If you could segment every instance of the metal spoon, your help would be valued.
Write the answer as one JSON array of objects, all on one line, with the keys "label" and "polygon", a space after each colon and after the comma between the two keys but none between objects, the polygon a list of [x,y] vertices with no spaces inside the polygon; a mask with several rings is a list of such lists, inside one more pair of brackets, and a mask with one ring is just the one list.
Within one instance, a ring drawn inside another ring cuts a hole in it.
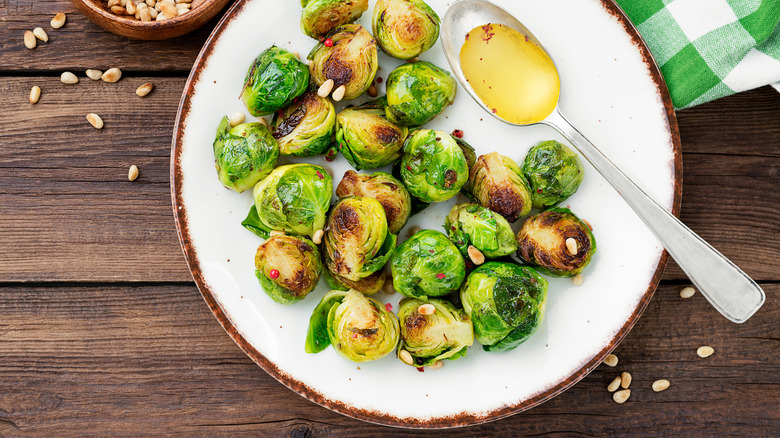
[{"label": "metal spoon", "polygon": [[[555,129],[571,143],[621,195],[659,240],[692,282],[715,308],[728,319],[736,323],[746,322],[765,302],[765,293],[755,282],[736,266],[645,193],[620,170],[563,116],[557,106],[547,118],[539,122]],[[441,39],[446,57],[455,75],[461,84],[484,110],[505,123],[520,126],[502,119],[484,104],[466,80],[460,65],[460,50],[465,40],[465,35],[476,27],[491,23],[503,24],[521,32],[546,52],[545,48],[528,29],[508,12],[485,0],[461,0],[451,4],[442,21]]]}]

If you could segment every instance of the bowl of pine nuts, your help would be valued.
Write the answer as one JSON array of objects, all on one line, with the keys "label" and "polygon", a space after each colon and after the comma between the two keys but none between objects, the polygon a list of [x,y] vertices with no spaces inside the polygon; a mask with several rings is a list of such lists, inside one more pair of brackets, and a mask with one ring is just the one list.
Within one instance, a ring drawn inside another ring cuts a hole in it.
[{"label": "bowl of pine nuts", "polygon": [[222,10],[228,0],[71,0],[74,5],[95,24],[110,32],[135,39],[152,40],[161,40],[177,37],[190,32],[200,27]]}]

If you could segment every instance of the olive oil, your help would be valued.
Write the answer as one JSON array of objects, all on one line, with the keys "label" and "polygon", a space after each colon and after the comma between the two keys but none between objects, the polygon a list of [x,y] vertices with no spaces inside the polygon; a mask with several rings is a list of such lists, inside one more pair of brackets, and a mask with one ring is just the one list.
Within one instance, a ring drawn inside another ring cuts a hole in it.
[{"label": "olive oil", "polygon": [[538,122],[550,115],[556,106],[560,90],[559,76],[551,59],[540,47],[516,30],[505,25],[489,23],[472,29],[468,34],[460,52],[461,67],[465,77],[478,96],[496,115],[509,122],[519,124],[530,124]]}]

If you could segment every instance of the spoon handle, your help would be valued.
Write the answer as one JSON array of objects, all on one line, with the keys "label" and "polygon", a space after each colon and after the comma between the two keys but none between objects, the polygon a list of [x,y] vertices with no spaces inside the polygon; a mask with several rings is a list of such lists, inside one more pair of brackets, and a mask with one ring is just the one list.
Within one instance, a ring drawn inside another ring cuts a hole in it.
[{"label": "spoon handle", "polygon": [[632,181],[583,135],[556,109],[543,123],[554,128],[573,144],[579,151],[619,193],[655,235],[692,282],[715,308],[728,319],[736,323],[742,323],[748,320],[765,302],[765,293],[756,283],[734,264],[651,198]]}]

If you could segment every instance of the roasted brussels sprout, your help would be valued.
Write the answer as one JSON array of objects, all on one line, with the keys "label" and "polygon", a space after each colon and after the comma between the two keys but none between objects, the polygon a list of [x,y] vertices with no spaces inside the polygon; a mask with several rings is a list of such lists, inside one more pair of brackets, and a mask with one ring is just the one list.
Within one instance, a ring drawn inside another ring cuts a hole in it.
[{"label": "roasted brussels sprout", "polygon": [[514,222],[519,218],[529,213],[532,205],[530,190],[518,164],[511,159],[496,152],[479,156],[474,166],[470,169],[469,180],[469,191],[482,206],[490,209],[502,215],[510,222]]},{"label": "roasted brussels sprout", "polygon": [[378,66],[378,60],[376,42],[372,36],[361,26],[356,24],[350,24],[337,27],[327,34],[327,39],[333,43],[330,47],[323,42],[318,43],[311,51],[307,58],[313,62],[310,67],[313,80],[319,87],[329,79],[334,81],[333,91],[337,90],[341,86],[345,86],[344,100],[353,99],[363,94],[370,86],[375,77]]},{"label": "roasted brussels sprout", "polygon": [[506,351],[515,348],[534,333],[542,322],[546,300],[548,282],[531,267],[499,262],[488,262],[472,271],[461,288],[460,296],[464,309],[472,321],[476,338],[486,351]]},{"label": "roasted brussels sprout", "polygon": [[279,156],[279,148],[276,141],[266,126],[260,123],[248,123],[237,125],[231,129],[227,116],[224,116],[219,125],[213,145],[216,169],[221,183],[225,186],[238,192],[242,192],[250,188],[270,173],[276,164]]},{"label": "roasted brussels sprout", "polygon": [[588,264],[596,250],[596,241],[588,226],[567,208],[553,208],[527,218],[517,236],[517,241],[519,248],[518,254],[524,262],[538,266],[538,270],[553,276],[573,277],[580,273]]},{"label": "roasted brussels sprout", "polygon": [[308,87],[310,74],[306,64],[302,63],[295,55],[279,47],[272,46],[261,53],[254,61],[247,73],[242,91],[241,97],[249,112],[254,116],[260,116],[270,114],[289,105],[294,99],[304,93]]},{"label": "roasted brussels sprout", "polygon": [[358,19],[368,8],[368,0],[301,0],[304,7],[301,18],[301,30],[307,35],[313,38],[317,39],[324,36],[338,26],[344,24],[351,23]]},{"label": "roasted brussels sprout", "polygon": [[386,93],[387,103],[386,112],[388,120],[399,125],[414,127],[427,123],[439,114],[454,101],[456,90],[456,82],[448,72],[426,61],[419,61],[411,63],[403,64],[391,72],[387,79],[386,86]]},{"label": "roasted brussels sprout", "polygon": [[462,283],[465,277],[465,261],[458,250],[443,233],[433,230],[423,230],[416,233],[397,248],[390,261],[391,265],[394,288],[404,296],[423,299],[445,295],[457,289]]},{"label": "roasted brussels sprout", "polygon": [[310,318],[305,347],[306,353],[318,353],[332,344],[339,354],[352,361],[361,362],[379,359],[394,351],[399,341],[399,324],[395,315],[385,309],[385,305],[354,290],[347,291],[331,291],[324,296]]},{"label": "roasted brussels sprout", "polygon": [[408,133],[408,128],[395,125],[387,120],[382,109],[351,107],[340,112],[337,117],[336,139],[339,150],[355,169],[359,170],[383,167],[395,161],[401,157],[401,150]]},{"label": "roasted brussels sprout", "polygon": [[308,238],[275,234],[258,247],[255,257],[256,275],[260,281],[262,287],[268,296],[278,303],[283,304],[291,304],[304,298],[317,286],[322,272],[322,266],[318,249]]},{"label": "roasted brussels sprout", "polygon": [[323,274],[330,288],[336,290],[345,290],[354,289],[366,295],[371,295],[381,290],[387,279],[385,270],[379,270],[368,276],[357,281],[353,281],[332,273],[326,269]]},{"label": "roasted brussels sprout", "polygon": [[513,254],[517,249],[514,234],[508,222],[500,215],[488,209],[476,204],[455,204],[445,219],[444,227],[450,239],[465,257],[468,257],[468,246],[472,245],[488,258],[495,258]]},{"label": "roasted brussels sprout", "polygon": [[467,180],[469,171],[465,156],[452,136],[442,131],[436,131],[428,129],[422,129],[412,133],[407,139],[404,146],[404,154],[402,158],[400,172],[402,179],[410,194],[424,202],[435,202],[447,200],[456,195]]},{"label": "roasted brussels sprout", "polygon": [[400,359],[404,361],[402,350],[410,353],[412,360],[411,365],[417,367],[433,365],[444,359],[452,360],[466,356],[467,347],[473,344],[474,337],[473,326],[467,314],[447,301],[436,299],[431,299],[426,301],[410,298],[401,299],[398,315],[401,333],[401,341],[398,348]]},{"label": "roasted brussels sprout", "polygon": [[335,109],[329,99],[320,97],[313,91],[308,91],[282,112],[275,113],[272,124],[272,133],[278,142],[281,154],[285,155],[306,156],[312,156],[324,153],[330,146],[332,142],[332,136],[335,131],[336,114]]},{"label": "roasted brussels sprout", "polygon": [[242,225],[266,239],[271,231],[276,230],[291,234],[310,237],[318,230],[323,229],[333,190],[332,179],[325,169],[320,166],[300,163],[280,166],[275,169],[264,179],[255,185],[253,193],[255,202]]},{"label": "roasted brussels sprout", "polygon": [[[376,199],[382,206],[386,215],[389,233],[398,234],[406,223],[411,213],[411,197],[402,183],[388,173],[382,172],[377,172],[371,175],[361,174],[349,170],[344,175],[336,190],[336,195],[341,198],[348,196],[364,196]],[[510,231],[510,236],[514,243],[514,236]]]},{"label": "roasted brussels sprout", "polygon": [[435,44],[439,34],[440,20],[437,14],[422,0],[378,0],[374,7],[372,21],[373,33],[381,49],[390,56],[404,60],[413,58],[428,50]]},{"label": "roasted brussels sprout", "polygon": [[466,159],[467,164],[469,169],[474,166],[476,162],[476,158],[477,158],[475,150],[470,144],[463,140],[453,135],[453,138],[461,149]]},{"label": "roasted brussels sprout", "polygon": [[525,158],[521,171],[530,185],[533,208],[543,209],[560,203],[576,192],[583,179],[583,166],[577,154],[565,145],[553,140],[541,142],[531,148]]},{"label": "roasted brussels sprout", "polygon": [[331,273],[352,281],[356,281],[369,276],[383,267],[392,254],[396,246],[396,235],[389,233],[384,209],[378,201],[369,197],[353,196],[340,199],[331,210],[324,237],[325,263]]}]

